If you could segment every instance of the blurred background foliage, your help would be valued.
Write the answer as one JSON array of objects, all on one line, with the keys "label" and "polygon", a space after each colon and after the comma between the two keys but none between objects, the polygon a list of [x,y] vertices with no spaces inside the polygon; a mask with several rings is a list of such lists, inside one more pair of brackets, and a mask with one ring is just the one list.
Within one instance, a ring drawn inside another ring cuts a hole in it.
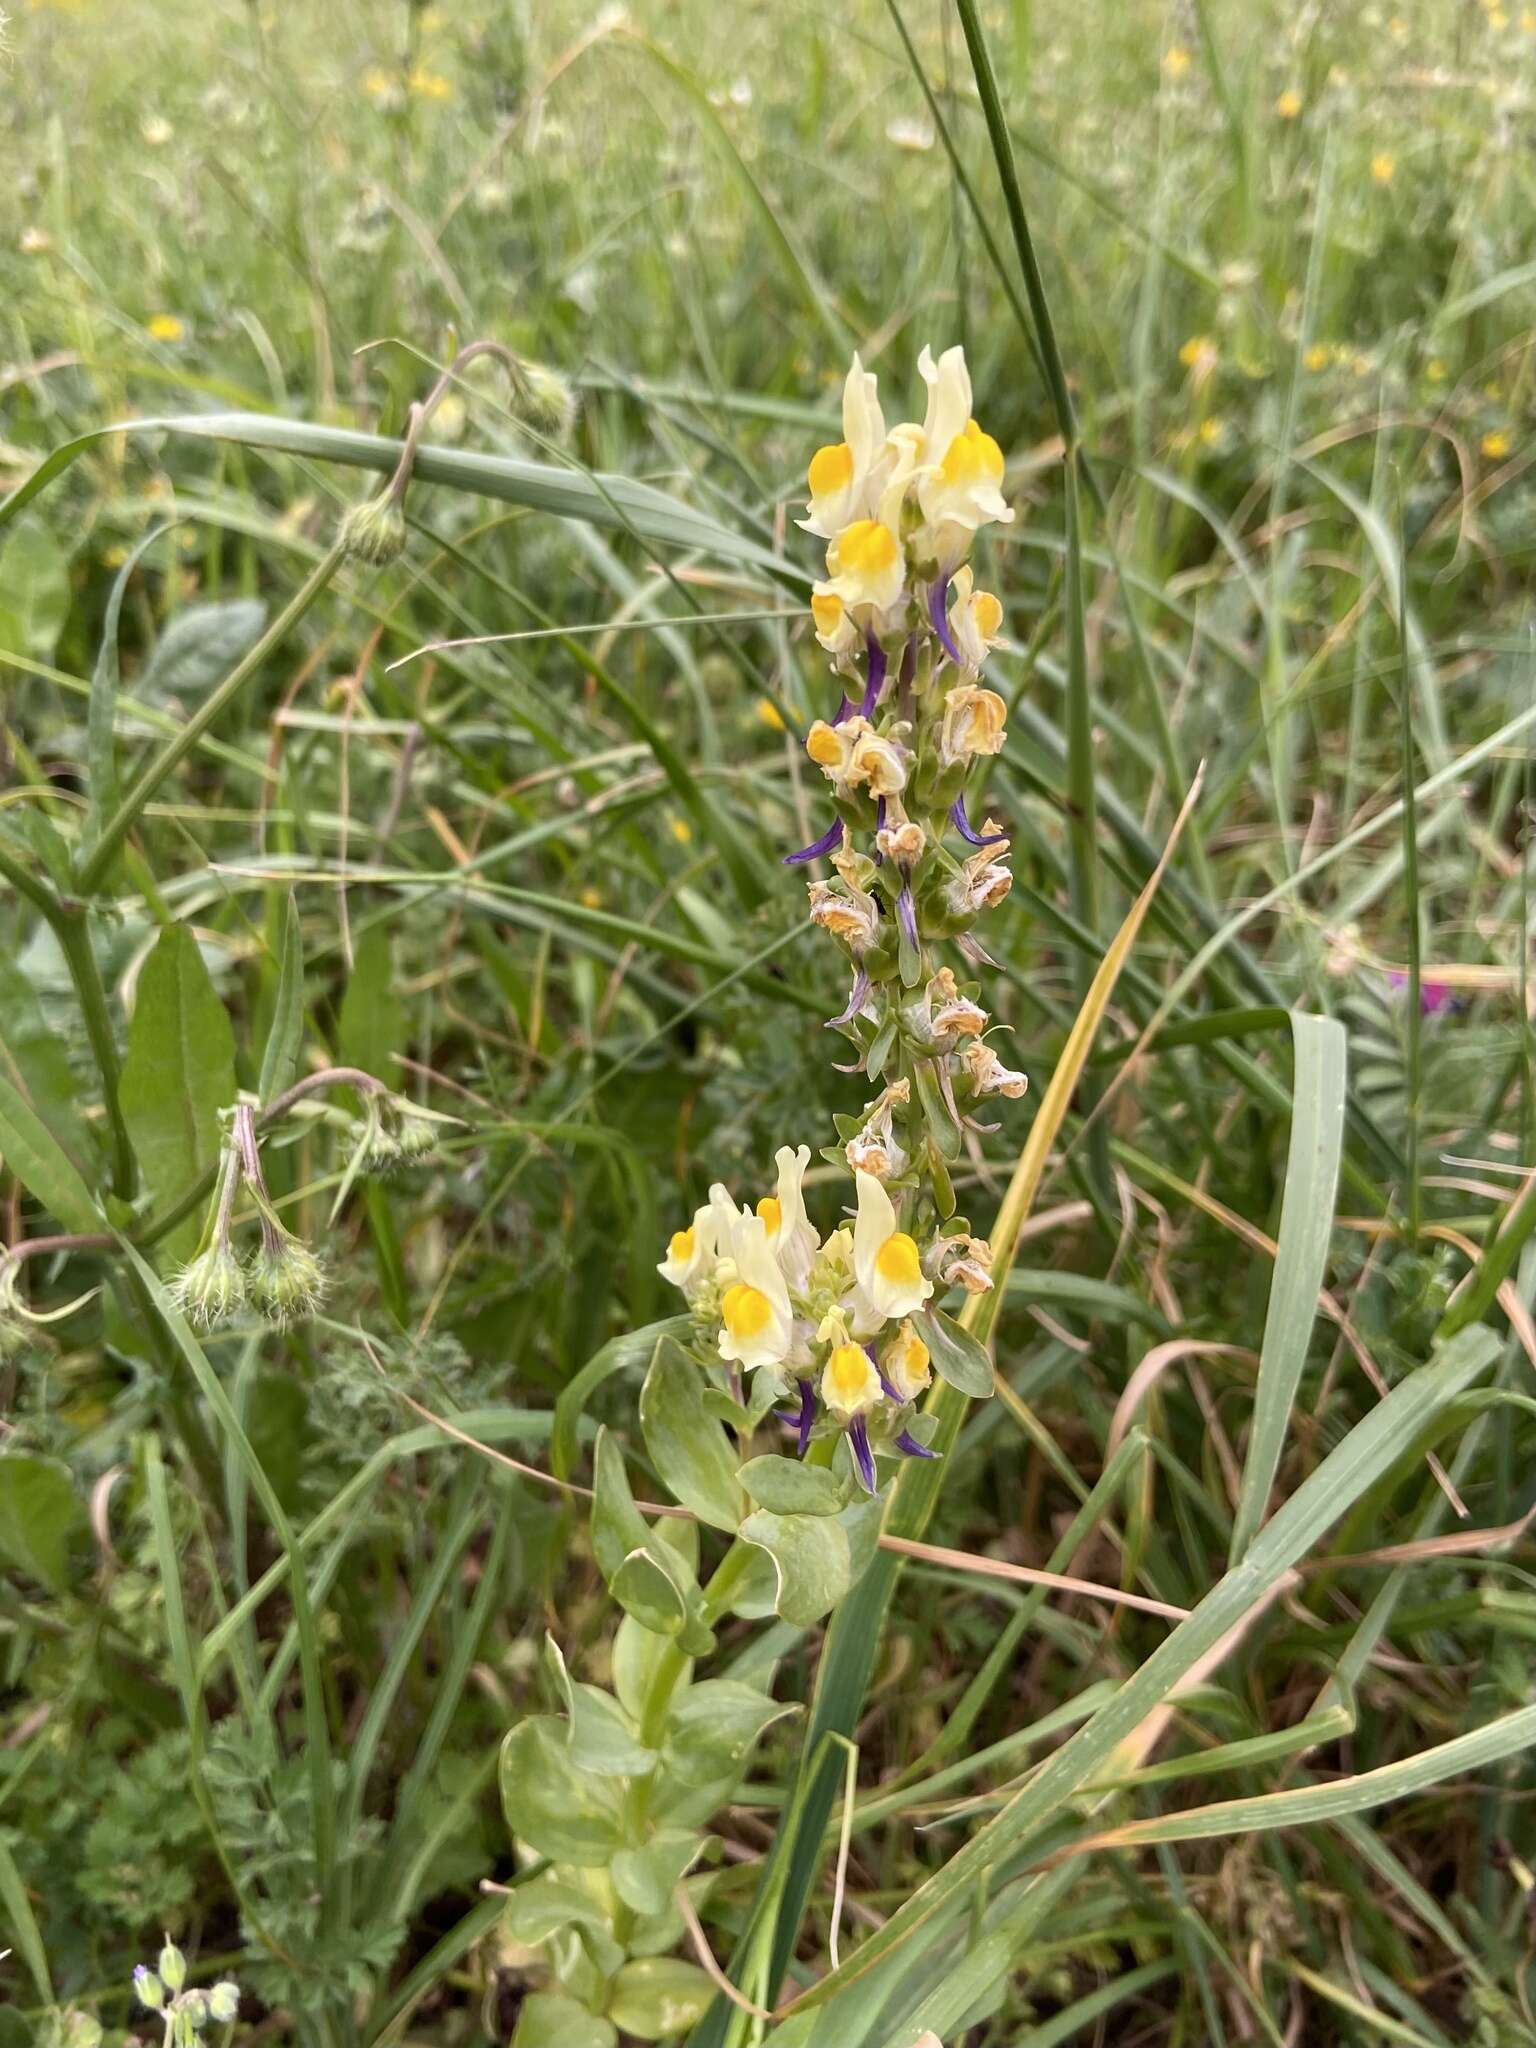
[{"label": "blurred background foliage", "polygon": [[[477,362],[437,408],[428,441],[642,479],[814,571],[793,517],[853,346],[909,411],[919,347],[963,340],[1020,517],[988,550],[1009,626],[992,672],[1016,710],[988,797],[1016,834],[1018,886],[989,936],[1014,1063],[1047,1080],[1082,978],[1148,870],[1199,760],[1202,802],[1112,1010],[1084,1114],[1167,996],[1173,1027],[1085,1134],[1073,1116],[999,1326],[1007,1398],[973,1417],[950,1469],[934,1539],[1040,1564],[1099,1472],[1116,1399],[1152,1344],[1240,1346],[1169,1371],[1142,1412],[1160,1460],[1078,1549],[1075,1568],[1192,1605],[1221,1568],[1272,1265],[1231,1220],[1276,1233],[1290,1120],[1289,1006],[1339,1014],[1351,1029],[1350,1118],[1331,1285],[1349,1320],[1316,1328],[1281,1484],[1288,1491],[1374,1400],[1360,1351],[1389,1383],[1420,1362],[1446,1294],[1531,1151],[1524,842],[1529,646],[1536,11],[1451,0],[1388,7],[993,4],[984,11],[1070,385],[1105,506],[1089,518],[1084,616],[1099,805],[1096,932],[1074,923],[1062,732],[1067,671],[1059,440],[1021,322],[1007,224],[957,23],[933,5],[398,5],[379,0],[21,0],[0,85],[0,482],[18,486],[48,450],[105,423],[247,409],[392,435],[458,345],[486,336],[542,368],[532,400]],[[606,1340],[665,1311],[655,1258],[713,1178],[754,1199],[775,1143],[822,1142],[860,1088],[831,1065],[844,979],[776,859],[820,828],[798,734],[836,700],[790,577],[418,482],[405,557],[375,574],[354,564],[148,809],[95,942],[123,1036],[148,947],[167,922],[189,925],[255,1085],[291,900],[303,931],[306,1060],[344,1059],[466,1121],[435,1162],[330,1209],[346,1148],[321,1120],[295,1127],[268,1163],[283,1215],[331,1264],[324,1319],[211,1347],[287,1514],[323,1516],[325,1705],[338,1751],[368,1730],[364,1782],[339,1795],[358,1908],[319,1940],[288,1604],[244,1598],[276,1555],[176,1365],[112,1288],[3,1363],[5,1451],[47,1471],[39,1501],[0,1500],[0,1904],[32,1915],[59,2000],[129,2024],[128,1968],[167,1926],[304,2038],[315,1984],[347,1985],[365,2041],[409,2011],[418,2038],[507,2038],[524,1982],[474,1887],[511,1869],[492,1778],[497,1737],[540,1694],[535,1645],[552,1622],[574,1667],[603,1676],[609,1618],[576,1515],[438,1439],[401,1402],[500,1419],[507,1448],[542,1463],[554,1399]],[[1103,2039],[1073,2013],[1101,1980],[1170,1955],[1115,2022],[1126,2040],[1529,2041],[1530,1773],[1512,1764],[1355,1825],[1094,1861],[979,2014],[975,2043]],[[0,802],[71,833],[85,788],[85,706],[115,577],[148,539],[121,608],[120,758],[137,760],[205,694],[313,566],[368,479],[312,456],[146,428],[94,442],[23,514],[0,555]],[[867,1786],[949,1747],[975,1753],[1144,1657],[1162,1624],[926,1576],[904,1585],[864,1729]],[[1327,1772],[1385,1763],[1529,1697],[1529,1553],[1423,1565]],[[16,901],[1,907],[0,1041],[52,1126],[87,1151],[100,1143],[92,1067],[54,937]],[[1173,1740],[1182,1752],[1300,1719],[1375,1583],[1365,1574],[1282,1602]],[[1510,1524],[1530,1506],[1529,1420],[1512,1409],[1456,1470],[1473,1527]],[[881,1917],[961,1835],[905,1809],[854,1857],[860,1911]],[[721,1947],[743,1916],[794,1733],[773,1732],[754,1796],[722,1822]],[[249,1635],[190,1739],[174,1687],[165,1572],[173,1560],[194,1634]],[[989,1214],[1028,1124],[1028,1104],[968,1159],[962,1205]],[[1355,1516],[1352,1553],[1416,1532],[1421,1466]],[[0,2040],[56,2025],[14,1939]],[[33,1305],[59,1306],[105,1274],[91,1258],[28,1269]],[[1405,761],[1425,780],[1415,858],[1396,818]],[[1416,926],[1434,1005],[1415,1018],[1400,988]],[[785,1640],[780,1687],[803,1696],[816,1643]],[[0,1177],[7,1242],[36,1221],[16,1182]],[[627,1415],[632,1370],[597,1391],[593,1413]]]}]

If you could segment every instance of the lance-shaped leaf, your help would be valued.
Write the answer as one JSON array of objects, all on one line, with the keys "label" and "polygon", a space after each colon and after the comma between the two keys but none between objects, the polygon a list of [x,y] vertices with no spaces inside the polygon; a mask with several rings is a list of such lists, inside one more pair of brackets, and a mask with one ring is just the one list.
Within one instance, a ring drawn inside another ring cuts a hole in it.
[{"label": "lance-shaped leaf", "polygon": [[[180,924],[164,927],[140,975],[121,1087],[122,1110],[139,1164],[158,1210],[168,1208],[217,1160],[221,1143],[219,1112],[233,1104],[236,1094],[234,1035],[190,929]],[[184,1257],[197,1242],[200,1222],[193,1215],[166,1239],[172,1254]]]},{"label": "lance-shaped leaf", "polygon": [[971,1331],[939,1310],[930,1308],[924,1311],[922,1332],[935,1370],[942,1379],[968,1397],[980,1399],[990,1397],[994,1386],[993,1368],[985,1346]]}]

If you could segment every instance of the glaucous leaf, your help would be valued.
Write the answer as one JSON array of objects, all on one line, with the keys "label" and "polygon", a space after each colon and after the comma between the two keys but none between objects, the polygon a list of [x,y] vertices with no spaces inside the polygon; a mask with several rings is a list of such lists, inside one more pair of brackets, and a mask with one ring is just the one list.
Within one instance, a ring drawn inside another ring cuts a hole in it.
[{"label": "glaucous leaf", "polygon": [[546,1637],[546,1655],[551,1674],[567,1713],[569,1759],[576,1769],[607,1777],[643,1776],[654,1770],[658,1753],[641,1745],[621,1703],[593,1686],[571,1680],[562,1653],[552,1637]]},{"label": "glaucous leaf", "polygon": [[712,1526],[734,1533],[740,1518],[740,1496],[737,1480],[737,1462],[724,1428],[705,1409],[700,1399],[704,1381],[700,1368],[672,1337],[663,1336],[659,1341],[639,1397],[640,1420],[651,1458],[675,1498]]},{"label": "glaucous leaf", "polygon": [[536,1991],[525,1998],[510,2048],[616,2048],[618,2036],[613,2022],[590,2012],[576,2001],[559,1994]]},{"label": "glaucous leaf", "polygon": [[608,1919],[595,1900],[572,1884],[562,1883],[556,1876],[545,1874],[513,1889],[501,1926],[511,1939],[535,1947],[567,1927],[605,1928]]},{"label": "glaucous leaf", "polygon": [[959,1391],[974,1399],[990,1398],[994,1390],[993,1367],[985,1348],[975,1336],[941,1311],[930,1307],[923,1314],[923,1333],[936,1373]]},{"label": "glaucous leaf", "polygon": [[670,1715],[664,1745],[666,1771],[693,1785],[738,1777],[752,1748],[770,1724],[800,1710],[795,1703],[780,1703],[753,1687],[731,1679],[699,1681],[679,1701]]},{"label": "glaucous leaf", "polygon": [[633,1503],[619,1445],[605,1429],[598,1436],[594,1461],[594,1500],[591,1523],[593,1544],[599,1566],[617,1602],[639,1622],[663,1636],[677,1636],[690,1657],[708,1653],[714,1639],[702,1617],[702,1605],[695,1575],[676,1547],[649,1530]]},{"label": "glaucous leaf", "polygon": [[702,1838],[694,1828],[659,1828],[643,1846],[617,1852],[610,1867],[610,1876],[621,1899],[635,1912],[646,1915],[660,1914],[668,1907],[676,1887],[701,1851]]},{"label": "glaucous leaf", "polygon": [[609,2018],[623,2031],[645,2041],[661,2040],[677,2035],[698,2022],[716,1996],[710,1980],[700,1967],[674,1958],[656,1957],[631,1960],[618,1973],[607,2009]]},{"label": "glaucous leaf", "polygon": [[845,1487],[827,1468],[808,1465],[788,1456],[764,1455],[753,1458],[739,1469],[740,1482],[756,1506],[778,1514],[838,1515],[844,1505]]},{"label": "glaucous leaf", "polygon": [[834,1518],[801,1514],[779,1515],[760,1508],[742,1522],[740,1533],[745,1540],[767,1552],[776,1571],[775,1612],[783,1619],[807,1627],[832,1609],[847,1591],[851,1580],[849,1541],[841,1523]]},{"label": "glaucous leaf", "polygon": [[500,1787],[504,1812],[513,1836],[550,1860],[585,1867],[605,1867],[622,1842],[623,1787],[619,1781],[576,1768],[567,1745],[567,1724],[553,1717],[535,1715],[514,1726],[503,1741],[499,1764]]}]

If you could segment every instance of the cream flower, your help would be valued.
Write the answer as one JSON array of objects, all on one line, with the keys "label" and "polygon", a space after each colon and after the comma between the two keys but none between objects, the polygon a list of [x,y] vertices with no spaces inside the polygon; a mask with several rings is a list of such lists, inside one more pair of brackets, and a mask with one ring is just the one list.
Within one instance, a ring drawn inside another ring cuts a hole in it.
[{"label": "cream flower", "polygon": [[757,1205],[757,1216],[763,1221],[774,1256],[787,1281],[798,1291],[804,1290],[820,1245],[819,1236],[807,1215],[803,1197],[803,1179],[811,1157],[809,1146],[803,1144],[797,1149],[781,1146],[775,1156],[778,1173],[775,1195],[762,1198]]},{"label": "cream flower", "polygon": [[820,1389],[821,1398],[827,1409],[844,1422],[866,1413],[880,1403],[883,1393],[878,1372],[861,1345],[845,1341],[833,1349],[823,1370]]},{"label": "cream flower", "polygon": [[950,908],[959,915],[972,915],[984,909],[993,908],[1005,898],[1012,886],[1012,875],[1004,863],[1009,849],[1006,841],[995,847],[983,848],[970,856],[948,886],[946,893]]},{"label": "cream flower", "polygon": [[879,921],[873,899],[861,894],[855,898],[848,896],[831,883],[815,880],[808,883],[810,920],[846,943],[857,954],[876,937]]},{"label": "cream flower", "polygon": [[890,816],[887,824],[876,832],[876,844],[882,856],[910,866],[922,857],[926,847],[926,834],[921,824],[898,814]]},{"label": "cream flower", "polygon": [[952,970],[946,967],[940,969],[929,981],[925,993],[929,1011],[928,1025],[933,1037],[947,1051],[962,1037],[977,1037],[986,1027],[988,1015],[973,999],[960,993]]},{"label": "cream flower", "polygon": [[980,1039],[973,1039],[964,1049],[961,1058],[979,1096],[998,1094],[1015,1099],[1023,1097],[1028,1085],[1027,1076],[1004,1066],[993,1049]]},{"label": "cream flower", "polygon": [[907,1316],[930,1298],[934,1286],[922,1273],[918,1248],[910,1235],[898,1228],[897,1214],[883,1183],[866,1172],[856,1173],[858,1208],[854,1233],[854,1265],[859,1289],[871,1307],[885,1319]]},{"label": "cream flower", "polygon": [[819,644],[839,665],[850,661],[864,645],[863,638],[851,618],[842,597],[829,590],[813,595],[811,602],[814,627]]},{"label": "cream flower", "polygon": [[1003,615],[1001,603],[992,592],[973,589],[973,572],[967,564],[954,571],[949,594],[949,629],[964,670],[971,675],[977,674],[1002,629]]},{"label": "cream flower", "polygon": [[862,714],[854,713],[836,724],[820,719],[815,720],[807,732],[805,744],[808,755],[841,793],[846,785],[855,743],[862,734],[872,730]]},{"label": "cream flower", "polygon": [[972,391],[963,349],[957,346],[946,350],[936,367],[926,347],[919,359],[919,369],[929,387],[929,401],[922,433],[921,466],[917,477],[918,499],[924,524],[914,546],[919,559],[935,561],[940,575],[950,574],[962,563],[981,524],[1012,521],[1014,515],[1000,492],[1005,467],[1000,447],[971,416]]},{"label": "cream flower", "polygon": [[959,1285],[973,1295],[992,1291],[991,1269],[994,1251],[987,1240],[961,1233],[951,1237],[939,1238],[932,1249],[938,1279],[946,1286]]},{"label": "cream flower", "polygon": [[842,407],[843,441],[817,449],[808,470],[809,516],[798,523],[804,530],[830,540],[875,507],[889,458],[884,421],[878,398],[877,376],[864,371],[857,352],[845,382]]},{"label": "cream flower", "polygon": [[695,1211],[691,1225],[671,1235],[666,1256],[656,1269],[663,1277],[691,1297],[713,1278],[719,1258],[729,1250],[734,1229],[743,1212],[737,1209],[723,1183],[712,1184],[709,1200]]},{"label": "cream flower", "polygon": [[814,586],[812,603],[835,596],[855,625],[876,631],[901,604],[905,590],[906,568],[901,543],[895,530],[881,519],[865,518],[846,525],[832,541],[827,553],[827,579]]},{"label": "cream flower", "polygon": [[995,755],[1001,752],[1005,739],[1006,703],[999,694],[989,689],[970,684],[960,684],[951,688],[945,697],[940,736],[940,756],[946,766],[976,755]]},{"label": "cream flower", "polygon": [[748,1371],[779,1364],[788,1356],[793,1340],[793,1320],[787,1284],[770,1246],[766,1225],[759,1215],[740,1216],[733,1232],[731,1252],[736,1276],[721,1298],[720,1358],[738,1362]]},{"label": "cream flower", "polygon": [[863,727],[854,737],[844,778],[849,787],[867,787],[871,795],[889,797],[897,795],[906,787],[909,755],[905,747],[876,733],[864,720]]},{"label": "cream flower", "polygon": [[909,1156],[894,1133],[893,1110],[910,1102],[911,1080],[902,1078],[888,1086],[876,1100],[867,1106],[865,1123],[845,1145],[845,1154],[849,1167],[857,1173],[865,1173],[881,1181],[900,1175],[907,1167]]},{"label": "cream flower", "polygon": [[913,1402],[926,1390],[932,1379],[929,1350],[910,1320],[904,1320],[881,1354],[881,1367],[897,1398],[903,1404]]}]

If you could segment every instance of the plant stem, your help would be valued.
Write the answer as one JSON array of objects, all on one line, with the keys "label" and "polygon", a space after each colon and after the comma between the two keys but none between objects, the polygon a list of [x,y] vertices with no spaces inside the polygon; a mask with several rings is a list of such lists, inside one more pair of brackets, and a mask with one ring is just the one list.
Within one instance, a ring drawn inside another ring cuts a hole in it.
[{"label": "plant stem", "polygon": [[112,1136],[113,1165],[112,1192],[126,1202],[133,1197],[136,1173],[135,1158],[120,1103],[121,1068],[112,1021],[90,937],[86,904],[59,905],[50,917],[79,1000],[83,1022],[101,1080],[103,1099]]},{"label": "plant stem", "polygon": [[304,583],[254,645],[142,771],[105,824],[94,848],[79,870],[77,880],[82,894],[90,895],[100,888],[118,851],[146,804],[219,716],[329,585],[345,552],[339,540],[332,545]]}]

